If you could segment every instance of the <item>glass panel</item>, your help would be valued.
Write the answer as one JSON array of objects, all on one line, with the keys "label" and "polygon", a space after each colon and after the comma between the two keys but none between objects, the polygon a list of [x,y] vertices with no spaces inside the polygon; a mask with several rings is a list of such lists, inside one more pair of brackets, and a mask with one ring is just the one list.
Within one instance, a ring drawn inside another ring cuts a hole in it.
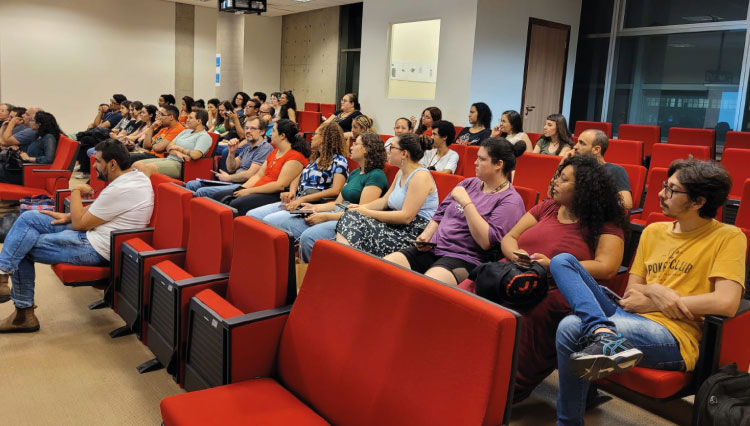
[{"label": "glass panel", "polygon": [[397,24],[393,24],[391,28],[391,41],[389,75],[389,98],[426,99],[434,99],[436,88],[440,31],[440,19]]},{"label": "glass panel", "polygon": [[575,122],[579,120],[600,121],[604,94],[604,88],[606,76],[606,68],[609,44],[609,38],[598,38],[588,39],[584,38],[579,40],[575,72],[570,118],[570,128],[575,128]]},{"label": "glass panel", "polygon": [[734,126],[741,66],[744,48],[745,30],[632,37],[621,37],[619,42],[609,114],[609,118],[615,128],[621,123],[661,125],[664,140],[670,127],[713,128],[717,130],[717,141],[723,142],[724,134]]},{"label": "glass panel", "polygon": [[717,0],[713,1],[701,0],[626,0],[624,28],[648,27],[670,25],[696,24],[710,22],[717,22],[743,20],[747,18],[748,0]]},{"label": "glass panel", "polygon": [[614,0],[583,0],[582,4],[580,26],[579,32],[584,35],[591,34],[598,34],[605,33],[609,34],[611,31],[611,27],[614,4]]}]

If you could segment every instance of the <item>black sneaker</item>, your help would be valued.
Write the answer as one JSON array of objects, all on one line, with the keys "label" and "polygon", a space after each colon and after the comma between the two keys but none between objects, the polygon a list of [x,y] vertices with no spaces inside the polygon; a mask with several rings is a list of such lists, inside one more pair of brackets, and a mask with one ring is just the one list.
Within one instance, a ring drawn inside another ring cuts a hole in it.
[{"label": "black sneaker", "polygon": [[603,332],[588,336],[586,347],[581,351],[570,354],[571,368],[580,378],[593,381],[614,373],[618,373],[634,367],[643,357],[643,353],[634,347],[624,338],[619,334]]}]

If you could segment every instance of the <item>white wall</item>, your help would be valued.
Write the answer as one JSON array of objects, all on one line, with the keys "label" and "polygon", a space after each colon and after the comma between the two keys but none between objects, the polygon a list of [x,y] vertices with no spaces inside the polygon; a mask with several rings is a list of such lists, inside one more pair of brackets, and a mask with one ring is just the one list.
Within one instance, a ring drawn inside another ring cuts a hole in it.
[{"label": "white wall", "polygon": [[[514,109],[522,113],[521,104],[529,17],[551,21],[571,26],[562,114],[569,117],[578,36],[578,31],[581,8],[581,0],[525,0],[521,2],[510,0],[478,0],[476,28],[471,83],[471,103],[482,101],[488,104],[493,112],[493,126],[500,119],[499,115],[503,110]],[[533,132],[541,132],[541,129],[524,129]]]},{"label": "white wall", "polygon": [[[425,107],[435,105],[441,108],[444,119],[459,123],[466,120],[469,102],[473,58],[477,0],[440,0],[413,2],[398,0],[364,0],[363,11],[359,98],[364,113],[374,118],[376,129],[381,133],[391,133],[395,119],[401,116],[419,116]],[[387,98],[388,62],[388,36],[390,24],[427,19],[441,19],[441,28],[436,96],[434,101],[391,99]]]},{"label": "white wall", "polygon": [[108,102],[113,93],[123,93],[130,98],[155,103],[160,93],[173,92],[175,85],[175,37],[174,32],[175,10],[174,3],[150,0],[80,0],[62,3],[58,0],[1,0],[0,5],[0,26],[4,34],[0,38],[1,90],[3,101],[26,106],[39,106],[54,114],[66,132],[73,132],[83,129],[94,118],[98,104]]},{"label": "white wall", "polygon": [[216,88],[215,83],[215,61],[216,49],[217,21],[218,11],[215,9],[211,9],[203,7],[195,7],[194,39],[194,71],[193,94],[194,99],[202,99],[205,101],[215,97]]},{"label": "white wall", "polygon": [[280,89],[282,29],[282,18],[252,15],[245,15],[244,72],[243,90],[252,96],[253,91],[264,91],[267,95]]}]

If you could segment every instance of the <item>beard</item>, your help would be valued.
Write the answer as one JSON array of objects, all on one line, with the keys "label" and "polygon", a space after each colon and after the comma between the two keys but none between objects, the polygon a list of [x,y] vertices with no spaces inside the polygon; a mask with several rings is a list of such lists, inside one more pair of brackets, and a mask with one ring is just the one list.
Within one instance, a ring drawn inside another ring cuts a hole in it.
[{"label": "beard", "polygon": [[108,182],[108,176],[102,173],[97,170],[96,169],[97,179],[101,181]]}]

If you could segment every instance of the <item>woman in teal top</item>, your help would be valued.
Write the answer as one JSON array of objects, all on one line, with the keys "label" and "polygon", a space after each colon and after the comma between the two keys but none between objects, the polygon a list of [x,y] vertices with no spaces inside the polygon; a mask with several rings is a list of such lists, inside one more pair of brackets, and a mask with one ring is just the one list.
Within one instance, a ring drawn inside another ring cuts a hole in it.
[{"label": "woman in teal top", "polygon": [[[26,152],[20,152],[20,156],[23,161],[27,163],[50,164],[54,161],[58,142],[61,132],[56,120],[52,114],[42,111],[38,111],[30,122],[29,127],[37,132],[37,139],[30,144]],[[9,170],[0,166],[0,182],[20,185],[23,183],[22,176],[23,170]]]},{"label": "woman in teal top", "polygon": [[376,133],[366,132],[359,136],[351,147],[351,158],[362,166],[350,173],[345,184],[336,200],[332,202],[321,204],[302,204],[300,208],[314,212],[306,216],[292,215],[287,212],[279,212],[265,216],[264,220],[293,234],[300,244],[300,256],[303,262],[308,263],[314,242],[322,239],[335,240],[337,220],[343,215],[344,210],[342,206],[350,204],[367,203],[380,197],[388,188],[387,179],[383,170],[386,160],[386,154],[383,142]]}]

